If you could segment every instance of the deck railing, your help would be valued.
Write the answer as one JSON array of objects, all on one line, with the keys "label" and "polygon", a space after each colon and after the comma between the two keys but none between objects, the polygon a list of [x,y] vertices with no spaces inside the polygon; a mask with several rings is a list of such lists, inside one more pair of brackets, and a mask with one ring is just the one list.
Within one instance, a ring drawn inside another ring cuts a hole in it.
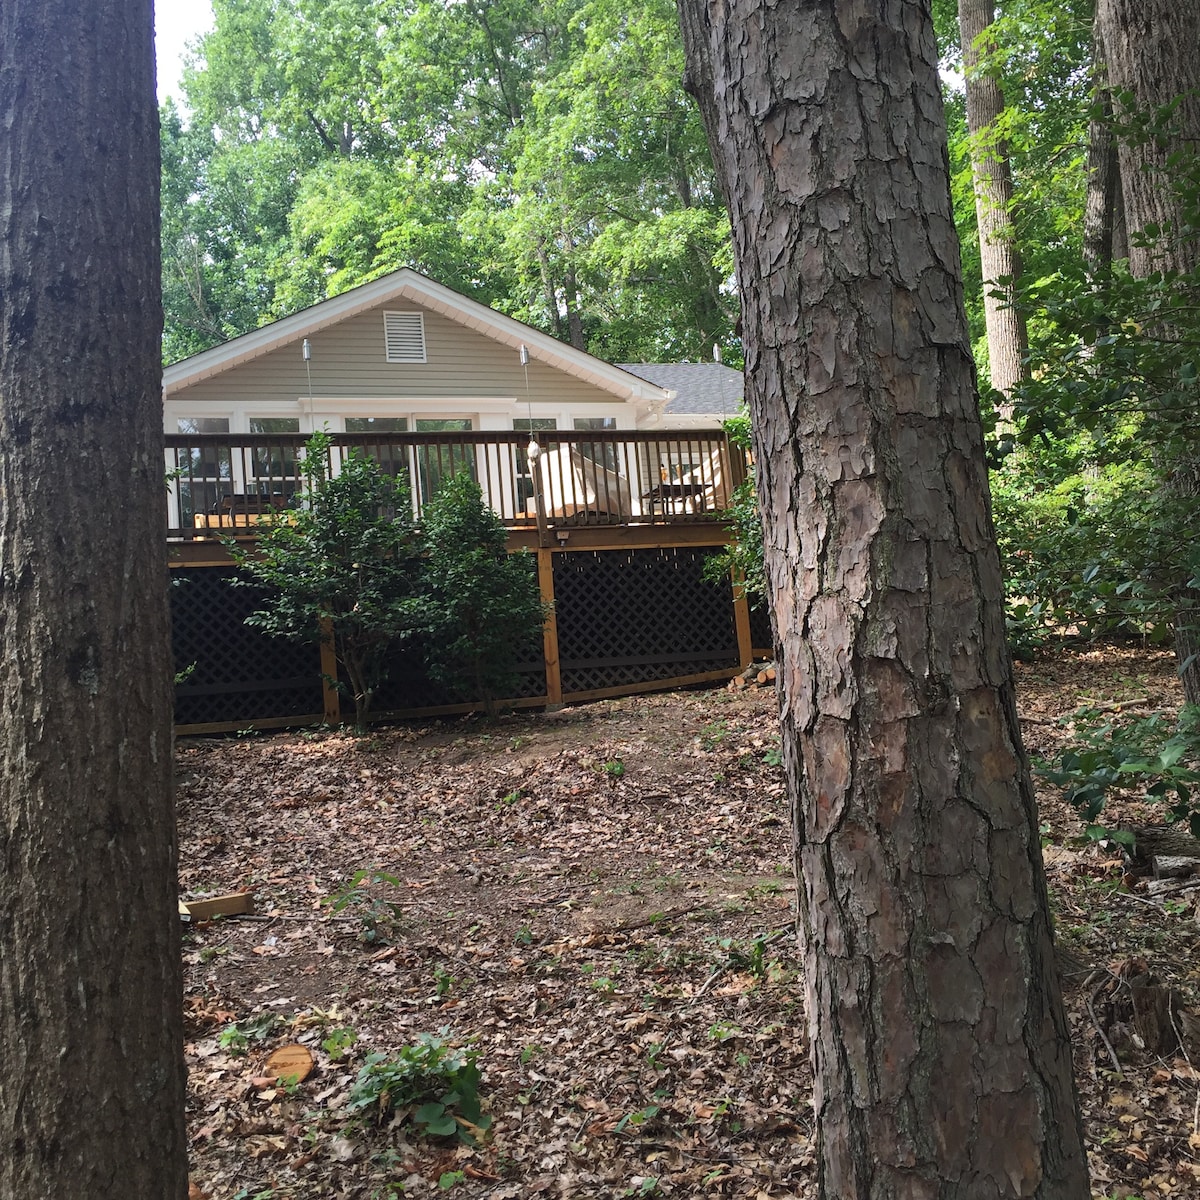
[{"label": "deck railing", "polygon": [[[508,526],[664,524],[718,519],[731,503],[733,490],[745,477],[745,456],[718,430],[668,432],[593,431],[377,433],[331,434],[329,471],[336,472],[347,455],[356,452],[372,457],[390,474],[406,474],[411,490],[414,516],[419,523],[424,505],[444,480],[466,470],[480,485],[488,503]],[[169,493],[169,536],[180,540],[217,536],[223,531],[247,530],[295,504],[303,488],[303,463],[307,434],[169,434],[165,438]]]}]

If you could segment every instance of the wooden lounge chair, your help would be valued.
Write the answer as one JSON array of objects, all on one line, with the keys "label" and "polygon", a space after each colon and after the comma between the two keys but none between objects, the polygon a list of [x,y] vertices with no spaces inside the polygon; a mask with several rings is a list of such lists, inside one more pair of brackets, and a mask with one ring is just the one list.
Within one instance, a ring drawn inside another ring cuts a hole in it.
[{"label": "wooden lounge chair", "polygon": [[591,519],[603,524],[640,515],[640,509],[625,478],[586,456],[577,448],[567,444],[560,444],[544,450],[538,460],[538,474],[544,513],[550,519],[588,523]]}]

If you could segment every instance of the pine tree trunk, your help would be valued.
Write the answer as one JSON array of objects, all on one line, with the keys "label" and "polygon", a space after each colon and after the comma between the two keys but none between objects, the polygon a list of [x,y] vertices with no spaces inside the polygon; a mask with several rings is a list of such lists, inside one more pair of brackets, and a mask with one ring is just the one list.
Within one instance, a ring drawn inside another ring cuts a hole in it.
[{"label": "pine tree trunk", "polygon": [[1014,191],[1006,145],[996,132],[1004,112],[1004,97],[996,75],[979,67],[987,32],[994,20],[993,0],[959,0],[958,7],[965,77],[966,112],[971,152],[984,293],[984,306],[989,354],[989,376],[992,386],[1006,397],[1027,375],[1028,338],[1023,314],[1013,304],[1022,267],[1012,222]]},{"label": "pine tree trunk", "polygon": [[996,1200],[1011,1197],[1086,1200],[1088,1187],[1066,1022],[1057,984],[1033,793],[1017,724],[954,224],[934,36],[927,3],[780,5],[764,1],[679,0],[688,58],[688,86],[699,99],[733,224],[760,501],[781,674],[783,747],[793,811],[822,1192],[830,1200]]},{"label": "pine tree trunk", "polygon": [[6,0],[0,8],[0,447],[0,1065],[0,1198],[76,1197],[179,1200],[187,1191],[182,1046],[182,997],[172,795],[171,693],[161,408],[158,153],[150,0]]},{"label": "pine tree trunk", "polygon": [[[1180,227],[1180,200],[1172,187],[1170,156],[1174,153],[1200,154],[1200,7],[1192,0],[1098,0],[1095,20],[1104,43],[1111,89],[1131,92],[1142,116],[1180,99],[1171,121],[1176,133],[1172,138],[1123,139],[1120,149],[1120,173],[1129,229],[1135,233],[1153,224],[1163,229]],[[1200,591],[1188,588],[1180,581],[1175,634],[1176,650],[1187,702],[1200,705]],[[1152,247],[1131,243],[1129,257],[1131,272],[1142,277],[1155,270],[1189,272],[1200,266],[1200,237],[1170,237],[1157,240]],[[1195,503],[1200,491],[1200,462],[1192,459],[1163,464],[1168,486],[1177,498]]]}]

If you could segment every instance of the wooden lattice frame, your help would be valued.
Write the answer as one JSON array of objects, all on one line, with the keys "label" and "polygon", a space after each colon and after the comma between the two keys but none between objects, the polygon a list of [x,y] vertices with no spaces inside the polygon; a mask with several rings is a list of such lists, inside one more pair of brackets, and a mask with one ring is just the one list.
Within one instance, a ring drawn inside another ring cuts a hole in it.
[{"label": "wooden lattice frame", "polygon": [[190,727],[306,716],[321,714],[323,706],[319,651],[317,646],[271,637],[245,624],[245,618],[261,606],[264,593],[260,588],[234,586],[235,569],[198,568],[173,572],[171,592],[172,642],[176,671],[185,675],[176,688],[175,724],[185,730]]},{"label": "wooden lattice frame", "polygon": [[667,548],[568,552],[554,556],[554,583],[559,659],[564,699],[578,693],[688,676],[737,666],[739,659],[730,585],[711,584],[702,577],[703,560],[712,552],[710,548]]}]

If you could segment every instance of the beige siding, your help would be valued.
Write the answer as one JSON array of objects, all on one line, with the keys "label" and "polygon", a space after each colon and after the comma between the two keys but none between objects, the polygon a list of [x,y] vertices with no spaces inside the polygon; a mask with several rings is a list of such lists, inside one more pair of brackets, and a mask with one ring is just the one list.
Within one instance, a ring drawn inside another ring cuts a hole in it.
[{"label": "beige siding", "polygon": [[[389,364],[385,357],[383,311],[418,311],[413,303],[398,299],[310,336],[312,394],[318,398],[409,399],[467,398],[514,399],[521,405],[526,403],[525,375],[517,351],[429,310],[424,310],[427,362],[423,364]],[[310,393],[299,341],[184,388],[170,392],[172,406],[213,403],[239,406],[257,402],[294,402]],[[529,391],[531,402],[564,405],[620,404],[620,397],[534,359],[529,363]],[[399,411],[408,411],[413,406],[404,404]]]}]

